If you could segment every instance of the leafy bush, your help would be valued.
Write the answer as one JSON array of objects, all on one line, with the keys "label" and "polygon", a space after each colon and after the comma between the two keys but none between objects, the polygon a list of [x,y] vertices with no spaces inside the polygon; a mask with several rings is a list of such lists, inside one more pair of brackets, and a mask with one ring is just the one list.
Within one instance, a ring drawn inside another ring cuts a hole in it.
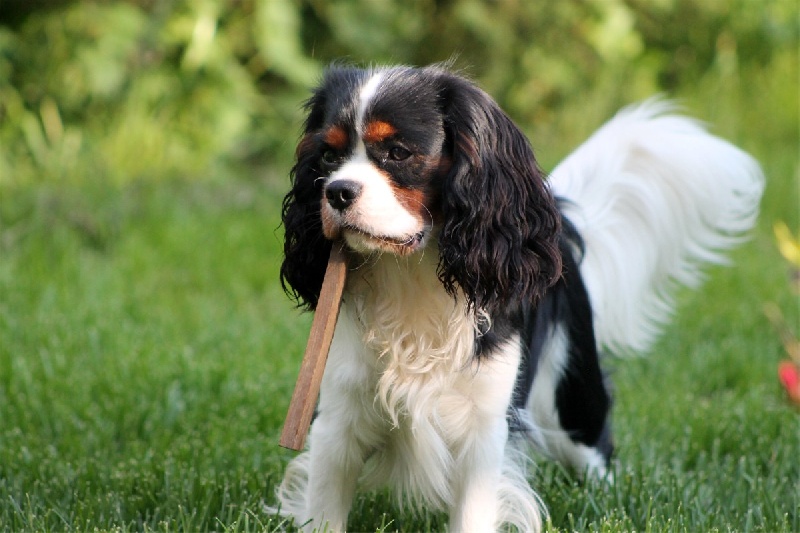
[{"label": "leafy bush", "polygon": [[[399,62],[417,64],[449,60],[475,78],[523,125],[535,125],[542,136],[570,134],[565,124],[597,123],[622,104],[660,91],[679,91],[709,76],[739,83],[746,77],[781,75],[785,87],[793,87],[797,78],[785,69],[772,72],[772,65],[790,56],[796,65],[796,6],[787,0],[763,4],[746,0],[726,2],[598,0],[586,2],[485,2],[478,0],[383,2],[368,0],[189,0],[117,2],[81,1],[28,2],[9,0],[0,16],[0,187],[53,180],[101,179],[113,182],[181,176],[210,176],[226,173],[232,163],[287,163],[301,121],[300,103],[326,63],[338,58],[362,64]],[[789,123],[793,117],[774,117]]]},{"label": "leafy bush", "polygon": [[216,38],[211,49],[204,40],[213,39],[213,22],[181,5],[166,12],[146,12],[131,4],[78,3],[56,11],[33,15],[15,32],[6,30],[3,35],[5,68],[11,72],[2,88],[5,115],[0,132],[4,138],[4,181],[25,182],[39,177],[57,179],[76,174],[101,174],[112,181],[129,180],[154,174],[194,174],[204,172],[222,158],[237,156],[251,126],[251,117],[257,105],[257,93],[245,68],[227,49],[223,38]]}]

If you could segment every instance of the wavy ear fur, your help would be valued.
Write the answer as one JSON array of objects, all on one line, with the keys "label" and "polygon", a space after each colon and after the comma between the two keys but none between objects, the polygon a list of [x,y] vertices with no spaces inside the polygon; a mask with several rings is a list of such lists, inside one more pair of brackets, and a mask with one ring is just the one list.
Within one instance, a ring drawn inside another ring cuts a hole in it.
[{"label": "wavy ear fur", "polygon": [[440,257],[439,276],[446,289],[453,294],[460,288],[466,296],[470,306],[493,313],[519,302],[535,303],[548,287],[555,283],[561,273],[561,258],[558,246],[560,218],[556,204],[525,136],[489,96],[471,83],[455,75],[443,74],[442,99],[452,165],[442,184],[441,204],[444,222],[439,237]]},{"label": "wavy ear fur", "polygon": [[317,166],[316,142],[313,134],[323,125],[325,104],[324,92],[319,88],[306,104],[309,114],[306,120],[303,137],[299,143],[296,152],[296,162],[291,172],[292,187],[283,199],[282,210],[282,223],[285,230],[284,259],[280,269],[281,283],[284,291],[296,300],[298,305],[312,311],[316,307],[332,243],[323,237],[320,214],[322,191],[322,175]]}]

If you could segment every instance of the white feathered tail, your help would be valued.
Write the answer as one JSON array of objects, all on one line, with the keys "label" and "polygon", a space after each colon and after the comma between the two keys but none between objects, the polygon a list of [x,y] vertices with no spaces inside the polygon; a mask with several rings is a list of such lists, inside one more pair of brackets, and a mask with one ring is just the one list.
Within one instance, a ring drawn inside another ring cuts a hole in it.
[{"label": "white feathered tail", "polygon": [[568,201],[564,211],[584,238],[586,252],[581,268],[594,309],[598,344],[615,352],[646,351],[673,310],[675,290],[680,285],[694,287],[702,280],[702,263],[723,263],[723,252],[740,242],[755,223],[765,179],[756,161],[733,145],[710,134],[696,121],[669,113],[673,109],[669,103],[653,100],[637,106],[625,109],[600,129],[553,171],[550,180],[554,193]]}]

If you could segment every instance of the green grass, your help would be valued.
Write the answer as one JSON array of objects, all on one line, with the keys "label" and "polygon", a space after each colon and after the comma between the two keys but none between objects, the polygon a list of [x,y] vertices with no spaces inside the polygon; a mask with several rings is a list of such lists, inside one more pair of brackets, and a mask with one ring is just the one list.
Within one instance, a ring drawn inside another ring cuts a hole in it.
[{"label": "green grass", "polygon": [[[290,454],[276,445],[311,319],[298,313],[280,290],[277,273],[280,262],[279,205],[285,178],[253,173],[240,179],[103,185],[94,180],[58,185],[39,185],[3,192],[0,198],[0,531],[196,531],[271,531],[286,525],[266,511]],[[800,415],[785,401],[776,379],[776,364],[783,356],[781,344],[761,312],[764,301],[776,302],[793,325],[798,323],[797,298],[788,291],[787,267],[778,256],[771,233],[772,222],[781,217],[797,228],[795,206],[798,168],[793,143],[776,146],[748,138],[770,177],[764,214],[753,239],[735,253],[732,268],[715,268],[701,291],[682,295],[676,319],[648,358],[608,361],[615,382],[615,428],[619,452],[614,486],[584,485],[554,465],[543,464],[532,479],[551,512],[552,531],[800,531]],[[351,530],[440,530],[447,521],[441,514],[416,515],[396,509],[387,493],[361,495],[351,516]]]},{"label": "green grass", "polygon": [[274,445],[296,372],[297,350],[307,330],[307,317],[298,320],[276,283],[279,260],[277,195],[257,181],[225,184],[174,184],[165,186],[44,188],[20,192],[2,202],[6,212],[0,273],[0,529],[27,530],[112,528],[133,529],[231,529],[272,523],[261,507],[287,455]]}]

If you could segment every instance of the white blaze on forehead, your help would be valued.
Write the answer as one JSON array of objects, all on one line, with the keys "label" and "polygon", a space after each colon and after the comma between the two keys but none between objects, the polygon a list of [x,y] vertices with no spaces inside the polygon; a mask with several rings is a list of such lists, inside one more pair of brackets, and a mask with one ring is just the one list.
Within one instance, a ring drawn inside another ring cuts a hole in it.
[{"label": "white blaze on forehead", "polygon": [[377,92],[379,86],[383,79],[383,73],[378,72],[372,75],[361,88],[359,94],[359,103],[356,120],[356,128],[360,136],[363,135],[364,121],[368,105]]}]

